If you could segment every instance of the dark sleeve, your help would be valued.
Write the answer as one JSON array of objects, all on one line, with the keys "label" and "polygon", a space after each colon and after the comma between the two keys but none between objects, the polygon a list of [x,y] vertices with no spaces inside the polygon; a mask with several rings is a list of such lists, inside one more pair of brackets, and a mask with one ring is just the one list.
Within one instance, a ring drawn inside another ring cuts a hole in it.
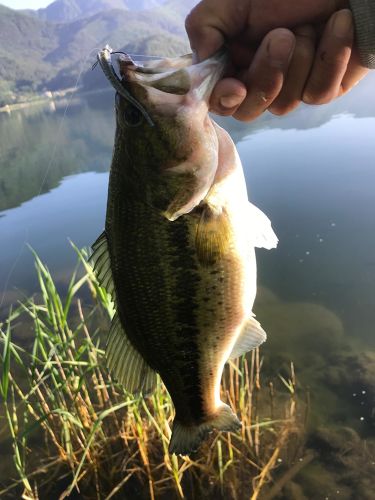
[{"label": "dark sleeve", "polygon": [[356,32],[356,38],[360,53],[362,62],[367,68],[375,69],[375,0],[350,0],[350,5],[354,17]]}]

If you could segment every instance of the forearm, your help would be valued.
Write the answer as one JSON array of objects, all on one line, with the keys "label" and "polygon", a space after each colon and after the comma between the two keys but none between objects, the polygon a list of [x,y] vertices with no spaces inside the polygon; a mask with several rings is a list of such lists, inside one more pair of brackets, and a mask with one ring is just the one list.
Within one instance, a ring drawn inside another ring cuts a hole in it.
[{"label": "forearm", "polygon": [[362,63],[368,68],[375,69],[375,0],[349,0],[355,21],[357,41],[361,56]]}]

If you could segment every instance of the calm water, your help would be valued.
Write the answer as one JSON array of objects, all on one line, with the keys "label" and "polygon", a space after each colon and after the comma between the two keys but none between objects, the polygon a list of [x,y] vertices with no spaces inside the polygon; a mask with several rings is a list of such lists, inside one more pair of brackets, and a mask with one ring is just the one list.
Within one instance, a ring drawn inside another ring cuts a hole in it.
[{"label": "calm water", "polygon": [[[254,124],[246,125],[229,120],[222,122],[234,138],[241,156],[252,201],[268,214],[280,239],[279,249],[270,252],[258,251],[260,289],[256,312],[270,335],[264,351],[266,373],[279,373],[294,359],[301,385],[313,388],[312,423],[333,428],[349,424],[363,439],[374,440],[375,372],[375,100],[374,94],[375,73],[347,96],[326,107],[302,107],[291,115],[280,119],[267,114]],[[18,297],[32,294],[38,287],[28,244],[32,246],[50,269],[62,291],[69,279],[76,257],[68,242],[69,238],[79,246],[89,246],[101,232],[104,223],[108,176],[114,132],[113,97],[111,93],[101,93],[71,103],[67,112],[64,106],[53,109],[37,108],[0,116],[0,302],[3,315]]]}]

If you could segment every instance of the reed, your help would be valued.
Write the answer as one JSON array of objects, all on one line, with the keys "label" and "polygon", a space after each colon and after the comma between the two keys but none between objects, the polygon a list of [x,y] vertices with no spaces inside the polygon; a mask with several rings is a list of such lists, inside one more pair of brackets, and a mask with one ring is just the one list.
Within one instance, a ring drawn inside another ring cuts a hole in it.
[{"label": "reed", "polygon": [[[261,384],[261,359],[258,351],[229,364],[223,378],[223,400],[229,403],[244,424],[239,434],[214,433],[195,455],[189,458],[168,455],[168,446],[173,418],[173,408],[169,396],[159,379],[154,395],[145,398],[127,393],[111,378],[105,366],[103,346],[110,321],[114,311],[110,297],[98,284],[87,259],[87,252],[76,249],[78,260],[65,296],[60,296],[49,271],[35,254],[35,261],[41,294],[20,304],[0,327],[2,350],[0,357],[0,392],[6,422],[13,446],[13,458],[18,477],[0,491],[0,498],[22,495],[26,499],[65,498],[78,491],[80,498],[98,499],[123,498],[209,498],[258,499],[265,487],[273,486],[273,473],[291,435],[298,433],[300,419],[296,409],[295,378],[293,368],[289,379],[266,387]],[[31,346],[26,346],[16,338],[27,321],[31,322],[34,335]]]}]

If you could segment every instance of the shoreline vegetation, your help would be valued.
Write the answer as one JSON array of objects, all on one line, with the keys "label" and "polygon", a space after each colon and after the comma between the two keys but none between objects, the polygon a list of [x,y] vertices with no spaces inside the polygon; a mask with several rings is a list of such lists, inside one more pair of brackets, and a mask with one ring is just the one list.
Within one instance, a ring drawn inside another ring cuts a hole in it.
[{"label": "shoreline vegetation", "polygon": [[98,92],[101,92],[107,89],[97,89],[90,91],[86,91],[79,87],[73,87],[56,91],[48,91],[41,93],[30,94],[16,102],[10,104],[6,104],[0,107],[0,113],[12,114],[11,112],[29,108],[35,106],[49,104],[52,108],[61,101],[71,98],[74,94],[85,95]]},{"label": "shoreline vegetation", "polygon": [[[87,253],[74,247],[78,255],[78,263],[64,297],[58,294],[52,276],[35,254],[35,264],[41,292],[19,305],[0,326],[0,392],[2,429],[7,428],[7,439],[13,450],[13,472],[7,476],[14,478],[0,486],[0,498],[22,497],[35,500],[41,498],[66,498],[78,494],[80,498],[151,498],[225,498],[276,499],[283,488],[302,468],[313,460],[315,454],[304,450],[303,436],[308,421],[309,405],[297,392],[293,364],[290,370],[290,376],[266,385],[261,380],[262,360],[258,349],[228,365],[222,383],[223,400],[229,403],[242,422],[242,430],[237,434],[214,432],[191,458],[169,455],[168,446],[173,409],[169,396],[159,379],[156,393],[146,398],[126,393],[110,376],[105,367],[103,343],[114,310],[110,297],[99,285],[87,260]],[[29,325],[35,335],[29,345],[25,345],[25,325]]]},{"label": "shoreline vegetation", "polygon": [[87,90],[103,87],[104,79],[99,72],[93,75],[90,66],[96,60],[95,55],[98,49],[107,43],[119,50],[135,54],[152,55],[167,57],[182,54],[190,49],[184,27],[184,20],[196,0],[185,0],[181,3],[177,0],[127,0],[92,2],[78,0],[73,7],[71,0],[59,0],[51,4],[47,12],[29,10],[25,11],[16,10],[0,5],[0,47],[1,51],[0,80],[0,107],[5,114],[19,108],[23,100],[21,109],[26,106],[25,101],[48,100],[48,93],[57,94],[75,86],[77,81]]}]

